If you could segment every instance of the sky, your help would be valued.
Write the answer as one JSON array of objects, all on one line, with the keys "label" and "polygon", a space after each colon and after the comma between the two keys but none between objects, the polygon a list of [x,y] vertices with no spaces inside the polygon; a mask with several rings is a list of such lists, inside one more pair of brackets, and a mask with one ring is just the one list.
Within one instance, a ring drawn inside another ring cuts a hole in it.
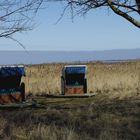
[{"label": "sky", "polygon": [[[19,33],[13,36],[15,38],[19,41],[25,46],[27,51],[31,50],[50,51],[82,51],[103,50],[126,49],[140,48],[140,29],[139,29],[121,17],[115,14],[110,10],[109,11],[105,8],[101,8],[97,10],[92,10],[84,16],[76,16],[72,22],[71,16],[71,12],[67,11],[61,20],[56,24],[57,20],[59,19],[61,15],[63,10],[63,6],[55,3],[50,3],[52,4],[47,5],[45,9],[39,11],[34,20],[33,23],[35,23],[35,28],[29,32]],[[25,50],[15,42],[8,39],[0,38],[0,50]]]}]

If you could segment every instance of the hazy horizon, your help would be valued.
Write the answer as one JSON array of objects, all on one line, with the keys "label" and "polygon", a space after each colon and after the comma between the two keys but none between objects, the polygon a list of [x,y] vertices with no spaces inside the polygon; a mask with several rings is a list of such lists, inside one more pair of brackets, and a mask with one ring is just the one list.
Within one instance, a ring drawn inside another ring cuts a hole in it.
[{"label": "hazy horizon", "polygon": [[94,51],[17,51],[0,51],[0,65],[17,64],[33,64],[50,63],[59,63],[79,62],[98,61],[111,61],[135,59],[140,59],[140,49],[117,49],[115,50]]}]

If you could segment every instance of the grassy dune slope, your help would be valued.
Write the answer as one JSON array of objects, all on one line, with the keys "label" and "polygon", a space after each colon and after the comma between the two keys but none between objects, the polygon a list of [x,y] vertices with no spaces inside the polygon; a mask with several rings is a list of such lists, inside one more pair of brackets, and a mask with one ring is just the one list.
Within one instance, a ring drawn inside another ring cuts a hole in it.
[{"label": "grassy dune slope", "polygon": [[[134,61],[130,62],[118,63],[113,64],[93,63],[87,63],[88,69],[87,80],[88,78],[88,92],[91,92],[102,93],[110,95],[110,97],[117,98],[117,97],[122,98],[126,97],[139,96],[140,88],[140,61]],[[41,93],[48,94],[60,94],[60,81],[61,71],[63,67],[66,64],[44,64],[40,65],[26,66],[26,77],[24,80],[26,84],[26,93],[39,94],[43,94]]]},{"label": "grassy dune slope", "polygon": [[60,94],[60,80],[61,70],[64,64],[49,64],[26,66],[26,78],[22,79],[24,80],[26,85],[27,100],[34,100],[42,106],[38,108],[34,107],[15,109],[0,109],[0,139],[5,140],[139,140],[140,138],[140,70],[140,61],[129,62],[112,64],[92,63],[88,63],[88,76],[87,74],[88,82],[88,92],[95,92],[98,94],[96,96],[89,98],[48,98],[46,94]]}]

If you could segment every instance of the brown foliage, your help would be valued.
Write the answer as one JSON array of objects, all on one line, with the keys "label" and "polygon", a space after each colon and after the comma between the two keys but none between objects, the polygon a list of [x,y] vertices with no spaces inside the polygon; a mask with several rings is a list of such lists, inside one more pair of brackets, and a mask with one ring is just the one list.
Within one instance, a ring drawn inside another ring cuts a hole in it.
[{"label": "brown foliage", "polygon": [[[122,98],[125,97],[129,97],[137,95],[139,95],[140,91],[140,61],[133,61],[131,62],[111,63],[87,63],[88,69],[87,77],[88,83],[88,92],[90,93],[94,93],[92,92],[107,94],[111,96],[109,97],[118,97]],[[25,81],[26,89],[26,94],[27,94],[31,93],[35,95],[38,94],[59,94],[61,93],[60,89],[61,85],[61,79],[60,79],[62,68],[63,68],[65,64],[40,64],[42,65],[38,65],[26,66],[26,76],[24,80]]]}]

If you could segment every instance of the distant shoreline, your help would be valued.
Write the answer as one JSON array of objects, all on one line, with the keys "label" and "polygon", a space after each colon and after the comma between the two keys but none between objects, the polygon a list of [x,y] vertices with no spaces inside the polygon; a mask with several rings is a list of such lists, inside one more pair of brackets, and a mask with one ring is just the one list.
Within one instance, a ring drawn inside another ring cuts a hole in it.
[{"label": "distant shoreline", "polygon": [[19,64],[27,64],[25,65],[32,64],[41,64],[59,63],[81,63],[94,62],[113,63],[127,61],[139,60],[140,58],[140,49],[133,49],[131,50],[115,50],[97,51],[69,51],[71,52],[65,51],[31,51],[27,53],[28,52],[22,51],[0,51],[0,65]]},{"label": "distant shoreline", "polygon": [[61,64],[60,65],[62,64],[63,65],[77,65],[75,64],[79,65],[77,64],[81,65],[81,64],[85,65],[93,63],[94,64],[115,64],[126,63],[135,62],[139,62],[140,60],[140,59],[134,59],[136,60],[132,59],[134,60],[130,59],[132,60],[115,60],[109,61],[111,60],[107,61],[109,60],[103,61],[92,61],[78,62],[55,62],[45,63],[31,64],[25,64],[25,66],[30,66],[45,65],[54,65],[52,64],[57,65]]}]

